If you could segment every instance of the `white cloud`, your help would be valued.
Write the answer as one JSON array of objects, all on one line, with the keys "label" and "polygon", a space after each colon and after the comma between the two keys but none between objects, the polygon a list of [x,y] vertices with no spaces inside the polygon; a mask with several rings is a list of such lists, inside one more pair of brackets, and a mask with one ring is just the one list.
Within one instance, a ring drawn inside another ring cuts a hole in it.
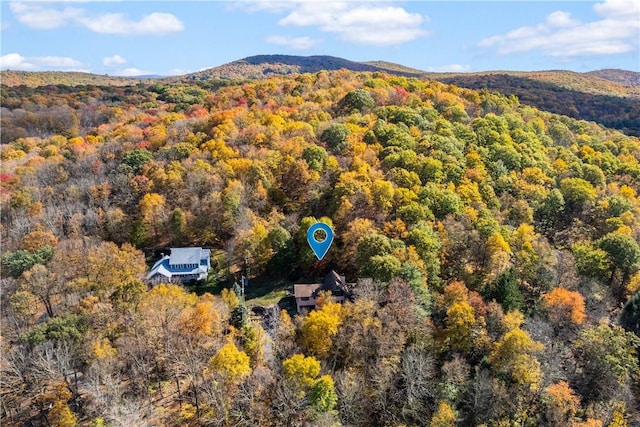
[{"label": "white cloud", "polygon": [[426,71],[435,72],[471,72],[471,66],[466,64],[450,64],[448,65],[439,66],[433,67],[429,67]]},{"label": "white cloud", "polygon": [[401,44],[408,42],[429,34],[430,33],[422,28],[423,23],[428,22],[428,17],[415,13],[411,13],[400,7],[375,4],[338,2],[318,2],[312,1],[296,5],[293,11],[279,21],[279,25],[306,26],[317,26],[321,31],[338,34],[343,40],[360,44],[381,46]]},{"label": "white cloud", "polygon": [[302,37],[290,38],[282,36],[271,36],[264,39],[268,43],[283,46],[296,50],[305,50],[317,45],[321,41],[312,39],[309,37]]},{"label": "white cloud", "polygon": [[581,22],[572,18],[569,13],[561,11],[554,12],[547,16],[546,21],[535,26],[518,28],[504,35],[498,35],[483,39],[478,45],[484,48],[496,48],[497,52],[502,55],[534,51],[540,51],[546,55],[557,57],[618,54],[637,51],[640,38],[640,3],[636,0],[605,0],[594,5],[594,9],[602,18],[592,22]]},{"label": "white cloud", "polygon": [[152,73],[148,71],[144,71],[133,67],[129,68],[122,69],[113,74],[117,76],[132,77],[146,75],[153,74]]},{"label": "white cloud", "polygon": [[113,56],[103,58],[102,63],[106,66],[112,67],[126,64],[127,60],[121,56],[117,54],[111,55]]},{"label": "white cloud", "polygon": [[156,12],[145,16],[140,21],[134,21],[127,18],[125,14],[119,13],[106,14],[94,17],[83,17],[77,21],[94,32],[105,34],[132,35],[146,34],[155,35],[159,35],[182,31],[184,28],[184,24],[172,14]]},{"label": "white cloud", "polygon": [[0,69],[24,70],[28,70],[34,68],[34,65],[28,62],[26,58],[16,53],[13,53],[1,56],[0,57]]},{"label": "white cloud", "polygon": [[5,69],[35,71],[40,70],[44,68],[49,69],[54,69],[64,71],[87,71],[87,65],[75,59],[69,57],[53,56],[29,57],[25,57],[17,53],[11,53],[0,57],[0,68]]},{"label": "white cloud", "polygon": [[84,9],[69,7],[59,9],[38,4],[34,4],[27,2],[11,2],[10,7],[17,20],[28,27],[36,29],[52,29],[74,24],[82,26],[92,31],[103,34],[134,35],[160,35],[183,31],[185,26],[174,14],[155,12],[147,15],[138,20],[132,20],[122,13],[111,13],[96,15],[88,15]]},{"label": "white cloud", "polygon": [[61,10],[43,7],[37,4],[29,4],[25,3],[11,2],[10,7],[16,18],[19,22],[32,28],[39,29],[52,29],[61,27],[66,25],[81,17],[83,13],[82,9],[67,7]]},{"label": "white cloud", "polygon": [[342,40],[359,44],[383,46],[402,44],[430,34],[428,30],[422,28],[423,24],[429,21],[428,17],[415,13],[408,12],[402,7],[375,2],[363,1],[332,1],[328,2],[319,0],[287,1],[275,0],[245,0],[234,3],[233,7],[240,8],[249,12],[256,12],[287,13],[278,23],[283,26],[315,27],[324,32],[337,34]]}]

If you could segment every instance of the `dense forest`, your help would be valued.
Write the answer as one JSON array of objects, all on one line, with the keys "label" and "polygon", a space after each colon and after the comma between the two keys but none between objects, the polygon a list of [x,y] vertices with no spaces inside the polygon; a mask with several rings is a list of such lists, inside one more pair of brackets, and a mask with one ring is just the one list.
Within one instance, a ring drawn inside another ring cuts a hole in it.
[{"label": "dense forest", "polygon": [[[275,77],[254,81],[154,82],[122,87],[86,86],[2,87],[1,199],[2,285],[0,424],[8,426],[529,426],[620,427],[640,424],[640,139],[596,124],[539,110],[508,96],[410,77],[341,70]],[[333,268],[353,283],[353,300],[339,305],[323,294],[319,309],[297,316],[285,292],[271,304],[244,296],[234,283],[242,273],[267,292],[294,282],[317,279]],[[167,283],[151,286],[143,281],[156,247],[203,246],[212,249],[213,272],[206,282],[187,287]],[[335,230],[334,244],[323,261],[317,261],[306,244],[306,229],[320,218]]]},{"label": "dense forest", "polygon": [[[602,93],[606,86],[595,93],[591,93],[575,82],[562,86],[563,81],[554,81],[549,78],[536,79],[534,74],[530,77],[496,73],[494,74],[459,75],[452,77],[444,77],[439,80],[443,82],[473,89],[488,89],[508,95],[516,95],[522,103],[547,111],[589,121],[594,121],[606,127],[617,129],[629,135],[640,136],[640,98],[637,93],[637,89],[640,85],[634,81],[629,82],[629,86],[622,86],[628,88],[632,95],[628,96],[616,93]],[[599,75],[608,76],[604,69]],[[556,73],[558,80],[564,73]],[[612,78],[623,78],[615,74]],[[586,80],[581,85],[588,84]]]}]

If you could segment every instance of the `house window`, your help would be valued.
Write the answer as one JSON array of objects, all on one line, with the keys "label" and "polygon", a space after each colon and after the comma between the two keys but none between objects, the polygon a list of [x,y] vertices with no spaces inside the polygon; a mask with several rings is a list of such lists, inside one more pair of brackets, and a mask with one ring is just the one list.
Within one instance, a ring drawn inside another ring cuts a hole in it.
[{"label": "house window", "polygon": [[310,297],[302,297],[301,300],[304,301],[309,301],[310,299]]}]

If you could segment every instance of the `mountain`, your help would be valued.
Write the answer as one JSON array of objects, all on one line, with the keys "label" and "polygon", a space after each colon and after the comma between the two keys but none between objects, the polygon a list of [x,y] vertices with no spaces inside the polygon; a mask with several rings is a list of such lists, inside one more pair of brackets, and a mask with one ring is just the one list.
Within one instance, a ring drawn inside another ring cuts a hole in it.
[{"label": "mountain", "polygon": [[180,76],[165,77],[149,76],[145,78],[115,77],[83,73],[61,72],[43,72],[1,71],[2,83],[8,86],[26,85],[32,87],[48,85],[69,85],[125,86],[157,82],[176,84],[226,80],[229,84],[235,81],[263,79],[268,77],[344,69],[357,72],[376,72],[432,80],[472,89],[484,89],[518,97],[524,103],[541,109],[579,119],[597,122],[607,127],[618,129],[630,135],[640,135],[640,72],[612,69],[581,73],[561,70],[526,72],[502,71],[492,71],[472,73],[432,73],[384,61],[358,62],[332,56],[257,55],[238,60],[216,67]]},{"label": "mountain", "polygon": [[365,61],[364,64],[375,66],[393,74],[400,73],[406,75],[412,75],[419,76],[424,75],[425,71],[409,67],[403,65],[385,61]]},{"label": "mountain", "polygon": [[324,55],[316,56],[270,55],[259,55],[245,58],[223,65],[183,76],[178,76],[167,79],[169,81],[198,81],[214,79],[259,79],[276,75],[287,75],[301,73],[315,73],[322,70],[329,71],[343,69],[361,72],[383,72],[408,76],[420,77],[423,72],[419,70],[411,69],[400,65],[383,62],[366,63],[352,61],[342,58]]}]

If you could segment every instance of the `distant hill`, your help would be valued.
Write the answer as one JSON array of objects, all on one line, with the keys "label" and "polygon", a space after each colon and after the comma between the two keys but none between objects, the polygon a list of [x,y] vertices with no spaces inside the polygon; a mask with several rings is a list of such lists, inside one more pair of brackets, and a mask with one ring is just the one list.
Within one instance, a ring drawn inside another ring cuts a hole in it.
[{"label": "distant hill", "polygon": [[[465,87],[471,87],[464,82],[472,82],[473,88],[486,88],[500,90],[490,86],[490,82],[500,78],[509,80],[513,86],[517,87],[521,81],[523,87],[530,87],[533,82],[538,82],[541,86],[552,85],[559,89],[567,89],[589,94],[626,97],[640,97],[640,84],[630,84],[634,81],[640,81],[640,73],[626,70],[604,70],[581,73],[564,70],[519,72],[509,71],[493,71],[470,73],[425,73],[422,77],[445,82],[456,82]],[[481,86],[483,81],[487,82],[485,86]]]},{"label": "distant hill", "polygon": [[286,75],[302,73],[313,73],[323,70],[333,70],[346,69],[359,72],[382,72],[419,77],[422,72],[395,64],[378,62],[372,63],[357,62],[337,57],[326,56],[259,55],[245,58],[213,68],[185,75],[168,78],[167,81],[198,81],[214,79],[260,79],[276,75]]},{"label": "distant hill", "polygon": [[601,79],[610,81],[630,86],[640,87],[640,72],[636,72],[632,71],[616,69],[603,69],[605,70],[600,70],[588,72],[587,74],[595,76]]},{"label": "distant hill", "polygon": [[107,86],[129,86],[148,81],[149,80],[141,77],[120,77],[78,72],[68,72],[52,71],[36,72],[22,71],[4,70],[0,72],[0,82],[5,85],[10,86],[17,86],[24,85],[29,87],[33,87],[53,85],[80,86],[86,85]]},{"label": "distant hill", "polygon": [[485,89],[519,97],[522,102],[544,110],[584,120],[595,121],[605,126],[620,130],[631,135],[640,135],[640,73],[632,71],[611,69],[581,73],[560,70],[528,72],[498,71],[471,73],[432,73],[384,61],[358,62],[332,56],[257,55],[245,58],[216,67],[185,75],[167,77],[149,76],[145,78],[119,77],[73,72],[43,72],[1,71],[2,83],[9,86],[25,85],[32,87],[50,85],[70,85],[124,86],[145,83],[186,83],[218,80],[236,81],[261,79],[278,75],[291,75],[344,69],[357,72],[378,72],[438,81],[472,89]]},{"label": "distant hill", "polygon": [[552,72],[528,73],[481,73],[431,76],[432,79],[462,87],[479,90],[484,89],[517,96],[521,103],[533,106],[539,109],[579,119],[596,122],[607,127],[620,130],[630,135],[640,136],[640,86],[627,86],[587,74],[556,71]]}]

